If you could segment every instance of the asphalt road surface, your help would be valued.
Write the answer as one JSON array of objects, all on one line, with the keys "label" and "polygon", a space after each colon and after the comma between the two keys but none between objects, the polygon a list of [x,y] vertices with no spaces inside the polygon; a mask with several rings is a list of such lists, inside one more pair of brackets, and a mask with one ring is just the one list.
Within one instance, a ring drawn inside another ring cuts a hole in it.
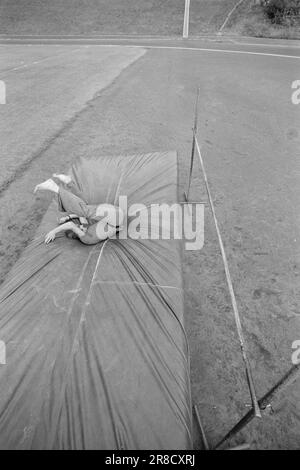
[{"label": "asphalt road surface", "polygon": [[[199,137],[234,284],[258,394],[262,396],[291,367],[292,343],[300,338],[299,278],[299,184],[300,106],[292,103],[292,82],[300,78],[300,49],[298,43],[213,38],[191,41],[145,38],[94,38],[80,41],[76,38],[36,39],[21,37],[0,40],[0,80],[6,81],[7,105],[1,105],[0,198],[1,237],[0,245],[1,280],[32,237],[50,201],[48,195],[32,196],[34,185],[55,171],[66,171],[77,156],[177,150],[179,155],[180,187],[182,193],[187,182],[196,89],[200,85]],[[210,211],[207,206],[205,217],[205,244],[200,252],[186,252],[184,263],[187,331],[190,343],[193,399],[199,408],[210,444],[214,445],[248,409],[250,401],[219,249]],[[295,449],[300,447],[300,381],[289,387],[274,404],[274,413],[248,425],[230,444],[249,442],[254,449]],[[206,196],[202,177],[196,164],[191,195],[192,200],[203,200]],[[199,435],[195,432],[195,445],[200,446]]]}]

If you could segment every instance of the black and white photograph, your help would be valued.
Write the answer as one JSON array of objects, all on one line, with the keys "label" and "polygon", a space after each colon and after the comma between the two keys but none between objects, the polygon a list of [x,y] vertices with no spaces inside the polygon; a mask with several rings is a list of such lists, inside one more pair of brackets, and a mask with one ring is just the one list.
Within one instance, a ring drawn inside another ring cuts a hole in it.
[{"label": "black and white photograph", "polygon": [[97,450],[105,467],[147,468],[170,465],[181,468],[201,468],[203,451],[269,451],[300,450],[300,0],[0,0],[0,451]]}]

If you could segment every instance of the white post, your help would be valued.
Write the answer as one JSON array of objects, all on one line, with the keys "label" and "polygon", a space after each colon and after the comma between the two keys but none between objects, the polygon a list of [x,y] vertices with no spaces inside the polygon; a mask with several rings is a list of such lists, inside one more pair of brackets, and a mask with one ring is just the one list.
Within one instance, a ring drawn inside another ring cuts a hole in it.
[{"label": "white post", "polygon": [[183,32],[183,37],[184,39],[188,38],[189,34],[189,14],[190,4],[190,0],[185,0],[185,10],[184,15]]},{"label": "white post", "polygon": [[6,347],[4,341],[0,341],[0,363],[1,365],[5,365],[6,363]]},{"label": "white post", "polygon": [[6,86],[4,81],[0,80],[0,104],[6,104]]}]

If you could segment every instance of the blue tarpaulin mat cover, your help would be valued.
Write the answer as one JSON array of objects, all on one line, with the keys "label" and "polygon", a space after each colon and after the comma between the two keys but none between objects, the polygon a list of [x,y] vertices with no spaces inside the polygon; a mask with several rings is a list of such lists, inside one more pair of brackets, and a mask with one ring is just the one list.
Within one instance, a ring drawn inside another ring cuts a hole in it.
[{"label": "blue tarpaulin mat cover", "polygon": [[[188,349],[183,323],[183,296],[181,264],[181,242],[177,240],[109,240],[93,246],[85,246],[78,241],[61,236],[49,245],[44,244],[44,234],[58,224],[57,202],[53,200],[32,243],[28,246],[8,277],[0,292],[0,340],[6,344],[6,365],[0,365],[0,449],[187,449],[192,447],[191,429],[192,425]],[[102,202],[117,203],[119,195],[127,195],[129,204],[173,203],[178,201],[177,160],[176,152],[77,160],[70,171],[74,180],[83,192],[87,201],[93,205]]]}]

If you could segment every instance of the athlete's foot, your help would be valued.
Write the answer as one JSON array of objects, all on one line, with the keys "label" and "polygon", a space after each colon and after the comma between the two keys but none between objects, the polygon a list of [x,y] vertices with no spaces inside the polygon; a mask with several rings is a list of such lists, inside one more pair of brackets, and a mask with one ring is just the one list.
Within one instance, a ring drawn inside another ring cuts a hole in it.
[{"label": "athlete's foot", "polygon": [[59,192],[59,188],[57,184],[51,179],[49,179],[39,184],[35,187],[34,192],[35,193],[40,190],[42,191],[46,191],[46,190],[57,193]]},{"label": "athlete's foot", "polygon": [[58,179],[62,182],[66,184],[69,184],[72,180],[72,179],[69,175],[61,174],[55,174],[54,172],[53,177],[54,177]]}]

